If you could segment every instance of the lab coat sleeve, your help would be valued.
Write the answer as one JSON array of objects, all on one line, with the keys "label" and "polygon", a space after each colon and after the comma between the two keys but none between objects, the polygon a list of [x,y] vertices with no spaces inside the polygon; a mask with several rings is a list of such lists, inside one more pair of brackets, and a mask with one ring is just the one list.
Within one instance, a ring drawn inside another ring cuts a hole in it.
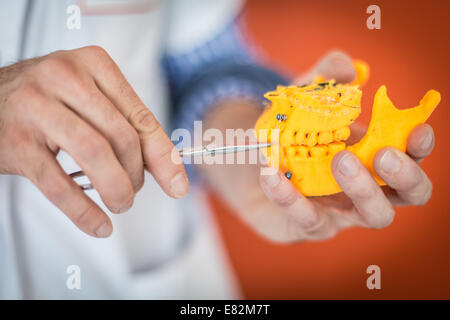
[{"label": "lab coat sleeve", "polygon": [[[199,5],[184,11],[188,15],[181,15],[181,9],[175,10],[175,26],[171,26],[168,39],[168,44],[163,60],[163,64],[170,86],[174,128],[184,128],[191,131],[191,138],[195,121],[202,120],[209,109],[221,100],[240,97],[256,101],[257,103],[262,102],[264,93],[275,88],[279,84],[285,85],[289,82],[285,77],[274,71],[262,62],[261,56],[252,44],[246,33],[243,18],[240,13],[242,7],[240,1],[201,1],[188,2]],[[182,147],[192,146],[193,141],[181,141],[175,146]],[[187,166],[188,173],[193,176],[193,168]]]}]

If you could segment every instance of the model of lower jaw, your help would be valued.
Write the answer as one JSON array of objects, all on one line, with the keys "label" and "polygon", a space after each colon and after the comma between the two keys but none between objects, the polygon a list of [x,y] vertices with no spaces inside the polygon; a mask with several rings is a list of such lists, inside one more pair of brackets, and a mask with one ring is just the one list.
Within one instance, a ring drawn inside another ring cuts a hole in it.
[{"label": "model of lower jaw", "polygon": [[[371,121],[366,135],[355,145],[347,146],[345,142],[350,135],[349,125],[354,122],[361,112],[360,103],[362,93],[356,85],[337,84],[332,80],[301,87],[295,86],[284,87],[280,85],[276,91],[269,92],[264,96],[273,103],[259,118],[255,127],[258,140],[272,142],[272,146],[264,151],[270,165],[276,166],[285,173],[300,192],[308,196],[316,196],[333,194],[341,191],[331,172],[331,162],[335,154],[342,150],[346,149],[354,153],[372,173],[380,185],[385,184],[373,171],[372,163],[375,153],[383,147],[390,146],[405,151],[408,135],[414,127],[426,120],[440,101],[440,94],[432,89],[428,92],[417,107],[399,111],[387,97],[386,89],[383,85],[375,95]],[[272,140],[273,129],[279,129],[279,139]]]}]

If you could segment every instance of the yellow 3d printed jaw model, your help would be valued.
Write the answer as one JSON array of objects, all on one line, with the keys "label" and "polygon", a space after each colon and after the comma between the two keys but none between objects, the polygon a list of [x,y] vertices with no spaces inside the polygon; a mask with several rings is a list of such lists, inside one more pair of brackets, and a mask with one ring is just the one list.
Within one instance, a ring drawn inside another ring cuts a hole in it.
[{"label": "yellow 3d printed jaw model", "polygon": [[[278,166],[286,175],[300,192],[307,196],[317,196],[333,194],[341,191],[331,172],[331,161],[335,154],[342,150],[346,149],[354,153],[372,173],[380,185],[384,184],[382,180],[377,177],[373,170],[372,164],[375,153],[383,147],[390,146],[405,151],[408,135],[417,125],[425,122],[440,101],[440,93],[431,89],[420,102],[419,106],[399,111],[392,103],[387,95],[385,86],[380,87],[375,96],[371,120],[366,135],[357,143],[351,146],[346,146],[345,141],[350,135],[349,125],[354,122],[361,112],[360,106],[361,92],[356,85],[342,85],[332,80],[301,87],[293,86],[285,87],[279,86],[276,91],[269,92],[264,96],[273,103],[259,118],[255,127],[257,135],[259,141],[271,141],[271,130],[279,129],[279,141],[272,141],[272,147],[264,151],[270,165]],[[277,148],[277,153],[282,159],[271,159],[273,148]]]}]

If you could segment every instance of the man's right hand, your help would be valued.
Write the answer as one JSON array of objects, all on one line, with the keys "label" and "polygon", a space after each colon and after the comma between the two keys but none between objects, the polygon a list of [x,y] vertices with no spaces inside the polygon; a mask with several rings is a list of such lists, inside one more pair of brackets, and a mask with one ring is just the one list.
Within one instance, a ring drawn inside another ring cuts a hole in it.
[{"label": "man's right hand", "polygon": [[80,188],[62,169],[55,158],[60,148],[70,154],[89,178],[105,204],[113,212],[118,213],[126,211],[132,206],[135,194],[144,184],[144,168],[148,170],[168,195],[177,198],[185,196],[190,188],[182,161],[171,161],[173,145],[152,113],[139,98],[109,55],[102,48],[93,46],[69,51],[58,51],[43,57],[28,60],[0,69],[0,174],[17,174],[28,178],[39,188],[44,195],[62,211],[82,230],[91,236],[108,237],[112,231],[111,220]]}]

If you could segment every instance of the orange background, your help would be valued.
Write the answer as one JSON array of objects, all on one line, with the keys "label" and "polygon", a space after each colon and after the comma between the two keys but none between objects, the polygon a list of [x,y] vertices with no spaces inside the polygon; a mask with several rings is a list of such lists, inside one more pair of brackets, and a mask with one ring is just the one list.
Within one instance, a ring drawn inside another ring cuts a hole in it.
[{"label": "orange background", "polygon": [[[343,232],[330,241],[303,243],[292,245],[274,245],[262,239],[241,223],[214,194],[211,200],[229,254],[246,298],[253,299],[275,299],[358,298],[362,299],[399,298],[450,298],[450,249],[449,174],[450,146],[447,142],[450,129],[449,83],[447,78],[449,70],[450,1],[351,1],[347,0],[287,1],[270,1],[252,0],[247,3],[244,15],[252,38],[267,54],[268,58],[277,66],[294,74],[303,72],[328,50],[338,48],[369,63],[371,67],[371,78],[364,88],[362,120],[367,122],[374,93],[381,84],[386,84],[389,96],[399,108],[415,106],[428,89],[434,88],[442,94],[442,101],[429,120],[436,133],[436,149],[422,165],[434,184],[434,193],[429,203],[423,207],[410,207],[397,209],[397,215],[393,224],[384,230],[352,229]],[[375,3],[381,7],[381,30],[367,30],[366,25],[366,7]],[[368,290],[366,286],[366,267],[372,264],[381,266],[381,290]]]}]

